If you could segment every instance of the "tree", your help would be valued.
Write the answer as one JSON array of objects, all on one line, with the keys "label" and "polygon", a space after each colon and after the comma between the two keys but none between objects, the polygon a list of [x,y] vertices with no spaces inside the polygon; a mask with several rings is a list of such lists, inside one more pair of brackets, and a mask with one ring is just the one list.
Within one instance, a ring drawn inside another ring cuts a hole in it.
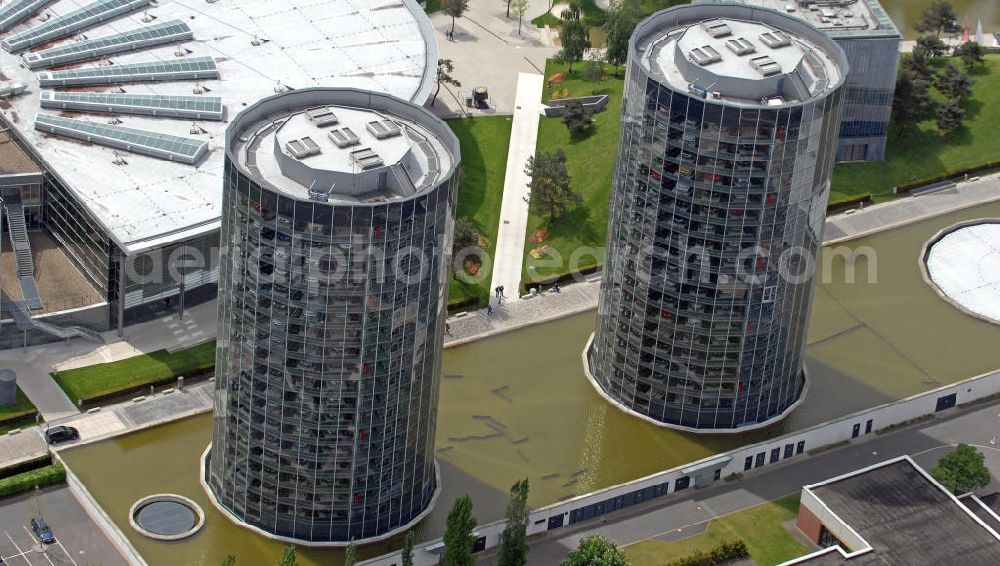
[{"label": "tree", "polygon": [[942,57],[948,50],[947,45],[937,36],[927,34],[921,36],[916,40],[916,44],[923,48],[930,58]]},{"label": "tree", "polygon": [[236,558],[234,554],[230,554],[222,561],[220,566],[235,566],[236,562]]},{"label": "tree", "polygon": [[531,203],[541,208],[540,212],[549,215],[550,221],[554,221],[556,217],[561,215],[572,206],[582,201],[581,197],[572,191],[570,184],[570,179],[566,165],[566,156],[564,151],[560,148],[548,153],[539,153],[529,158],[524,171],[532,179],[528,185],[531,191]]},{"label": "tree", "polygon": [[586,50],[590,48],[589,30],[581,18],[581,9],[576,3],[572,3],[563,12],[561,16],[563,22],[560,33],[562,48],[557,56],[559,60],[568,64],[568,73],[572,73],[572,63],[581,61]]},{"label": "tree", "polygon": [[984,463],[984,455],[975,448],[966,444],[959,444],[954,451],[940,458],[937,464],[931,471],[931,475],[939,482],[957,495],[967,493],[975,489],[987,486],[991,479],[990,473]]},{"label": "tree", "polygon": [[605,75],[605,62],[597,51],[592,51],[587,60],[587,64],[584,71],[584,78],[592,83],[592,93],[597,92],[593,85]]},{"label": "tree", "polygon": [[454,70],[453,62],[449,59],[439,59],[438,63],[436,79],[437,86],[433,96],[431,106],[435,103],[438,94],[441,88],[442,84],[445,84],[457,87],[461,87],[461,83],[450,75]]},{"label": "tree", "polygon": [[353,566],[357,563],[357,559],[356,552],[357,551],[356,544],[352,539],[347,547],[346,546],[345,553],[344,566]]},{"label": "tree", "polygon": [[415,536],[413,530],[407,532],[404,541],[404,545],[402,551],[402,566],[414,566],[413,559],[413,550],[415,542]]},{"label": "tree", "polygon": [[914,25],[914,29],[921,33],[932,33],[939,38],[942,32],[948,34],[958,33],[957,15],[954,9],[949,2],[942,0],[936,0],[926,7],[923,11],[920,19]]},{"label": "tree", "polygon": [[599,535],[592,535],[581,540],[577,548],[571,552],[566,560],[562,562],[560,566],[630,566],[629,561],[613,542]]},{"label": "tree", "polygon": [[984,59],[984,52],[980,44],[974,41],[969,41],[964,43],[955,49],[955,55],[959,57],[963,62],[969,72],[977,65],[983,63]]},{"label": "tree", "polygon": [[593,123],[590,112],[585,109],[582,102],[578,100],[566,101],[563,116],[563,122],[570,131],[572,137],[577,137],[582,136]]},{"label": "tree", "polygon": [[972,92],[971,87],[976,83],[968,75],[951,65],[947,65],[941,75],[938,76],[936,83],[937,89],[948,98],[958,100],[971,96]]},{"label": "tree", "polygon": [[625,64],[628,54],[628,44],[635,27],[642,15],[641,9],[638,0],[614,0],[611,4],[607,13],[607,18],[603,27],[606,37],[606,43],[607,47],[605,57],[611,65],[619,66]]},{"label": "tree", "polygon": [[445,533],[443,539],[445,550],[440,563],[444,566],[470,566],[475,564],[476,558],[472,551],[475,539],[472,534],[477,522],[472,513],[472,502],[469,495],[457,498],[447,517]]},{"label": "tree", "polygon": [[294,545],[290,545],[285,547],[281,557],[279,561],[278,566],[299,566],[296,558],[296,549]]},{"label": "tree", "polygon": [[506,16],[509,20],[510,16],[511,0],[507,0],[506,3],[507,9]]},{"label": "tree", "polygon": [[929,92],[928,82],[915,77],[911,70],[902,69],[897,80],[893,102],[893,121],[898,125],[897,138],[901,136],[907,125],[915,124],[927,118],[933,106],[933,99]]},{"label": "tree", "polygon": [[479,235],[471,221],[465,217],[458,217],[455,223],[453,247],[457,249],[472,245],[477,244],[479,240]]},{"label": "tree", "polygon": [[514,8],[514,12],[518,19],[518,35],[521,36],[521,30],[522,20],[528,9],[529,0],[513,0]]},{"label": "tree", "polygon": [[961,127],[965,116],[965,112],[957,99],[949,99],[939,104],[936,110],[937,126],[940,132],[946,133]]},{"label": "tree", "polygon": [[527,554],[529,549],[526,532],[529,520],[529,511],[527,505],[527,499],[529,491],[529,483],[527,477],[514,483],[510,491],[510,499],[506,512],[506,524],[502,534],[498,560],[499,566],[524,566],[527,562]]},{"label": "tree", "polygon": [[931,67],[927,50],[919,45],[915,45],[909,56],[902,59],[902,67],[910,71],[918,78],[928,81],[932,81],[935,75],[934,69]]},{"label": "tree", "polygon": [[454,33],[455,23],[455,19],[462,17],[468,8],[469,0],[443,0],[442,5],[442,10],[444,13],[452,18],[451,32]]}]

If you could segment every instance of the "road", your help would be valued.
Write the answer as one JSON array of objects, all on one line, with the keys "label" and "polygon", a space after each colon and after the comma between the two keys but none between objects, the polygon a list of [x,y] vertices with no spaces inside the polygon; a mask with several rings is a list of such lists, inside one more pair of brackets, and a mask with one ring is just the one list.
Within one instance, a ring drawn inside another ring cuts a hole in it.
[{"label": "road", "polygon": [[[997,444],[1000,433],[1000,402],[995,401],[981,407],[952,411],[932,420],[891,433],[864,438],[841,449],[831,450],[750,473],[738,482],[721,482],[717,485],[693,491],[683,498],[670,497],[606,515],[601,518],[559,529],[531,540],[529,565],[559,564],[582,537],[601,533],[621,546],[659,537],[678,538],[678,531],[696,534],[713,518],[729,514],[760,503],[798,492],[802,485],[814,483],[857,469],[903,455],[909,455],[928,471],[955,443],[975,444],[986,456],[986,463],[993,477],[992,483],[979,493],[990,493],[1000,489],[1000,448]],[[480,557],[478,564],[493,565],[497,563],[495,554]]]}]

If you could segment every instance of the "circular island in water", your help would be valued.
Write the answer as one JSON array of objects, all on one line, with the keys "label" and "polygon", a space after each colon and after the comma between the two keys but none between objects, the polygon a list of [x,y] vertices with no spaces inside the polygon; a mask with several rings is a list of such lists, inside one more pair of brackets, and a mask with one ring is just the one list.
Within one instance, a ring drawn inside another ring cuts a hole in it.
[{"label": "circular island in water", "polygon": [[924,259],[926,277],[940,295],[968,314],[1000,325],[1000,219],[974,221],[949,228],[938,234],[927,246]]}]

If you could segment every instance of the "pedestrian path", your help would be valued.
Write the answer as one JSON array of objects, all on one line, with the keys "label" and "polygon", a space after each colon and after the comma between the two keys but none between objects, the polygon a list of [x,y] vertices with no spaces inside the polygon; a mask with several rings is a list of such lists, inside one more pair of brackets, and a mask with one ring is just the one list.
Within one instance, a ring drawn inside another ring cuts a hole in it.
[{"label": "pedestrian path", "polygon": [[528,187],[529,177],[524,171],[526,160],[535,153],[544,81],[543,75],[523,72],[518,75],[515,104],[500,216],[500,222],[493,260],[491,290],[504,285],[506,296],[512,299],[517,297],[524,260],[524,249],[527,226],[530,195]]}]

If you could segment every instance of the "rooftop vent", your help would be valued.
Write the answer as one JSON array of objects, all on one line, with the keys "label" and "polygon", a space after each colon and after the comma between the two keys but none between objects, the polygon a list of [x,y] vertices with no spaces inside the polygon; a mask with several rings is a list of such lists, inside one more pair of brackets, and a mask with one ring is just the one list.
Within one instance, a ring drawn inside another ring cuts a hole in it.
[{"label": "rooftop vent", "polygon": [[348,127],[342,127],[344,128],[335,129],[327,133],[329,137],[340,149],[359,144],[359,137]]},{"label": "rooftop vent", "polygon": [[731,34],[731,29],[728,24],[721,20],[715,19],[701,22],[700,27],[714,38],[718,38],[727,36]]},{"label": "rooftop vent", "polygon": [[328,106],[305,111],[310,121],[317,127],[324,127],[338,123],[338,119]]},{"label": "rooftop vent", "polygon": [[376,120],[367,123],[366,127],[369,132],[378,139],[385,139],[400,135],[401,134],[401,130],[398,124],[390,120]]},{"label": "rooftop vent", "polygon": [[774,75],[780,73],[782,70],[779,64],[769,57],[770,56],[764,56],[754,57],[749,60],[751,66],[759,72],[765,77]]},{"label": "rooftop vent", "polygon": [[740,36],[739,38],[727,40],[726,45],[731,51],[740,56],[755,52],[756,48],[750,41]]},{"label": "rooftop vent", "polygon": [[773,49],[775,49],[790,45],[791,39],[786,35],[779,31],[773,31],[771,32],[766,32],[760,35],[760,39],[764,44]]},{"label": "rooftop vent", "polygon": [[695,61],[698,65],[705,66],[717,62],[721,60],[721,54],[712,47],[708,45],[692,49],[689,53],[690,58]]},{"label": "rooftop vent", "polygon": [[793,4],[786,4],[784,7],[785,11],[791,13],[796,11],[796,6]]},{"label": "rooftop vent", "polygon": [[287,151],[295,158],[300,160],[307,157],[321,153],[320,147],[309,137],[307,136],[300,139],[287,142],[285,146]]},{"label": "rooftop vent", "polygon": [[766,106],[778,106],[783,105],[785,101],[784,101],[783,97],[779,96],[771,96],[773,97],[763,98],[762,103]]},{"label": "rooftop vent", "polygon": [[384,163],[383,159],[375,152],[369,148],[364,148],[350,152],[352,159],[360,166],[362,170],[367,170],[382,166]]}]

